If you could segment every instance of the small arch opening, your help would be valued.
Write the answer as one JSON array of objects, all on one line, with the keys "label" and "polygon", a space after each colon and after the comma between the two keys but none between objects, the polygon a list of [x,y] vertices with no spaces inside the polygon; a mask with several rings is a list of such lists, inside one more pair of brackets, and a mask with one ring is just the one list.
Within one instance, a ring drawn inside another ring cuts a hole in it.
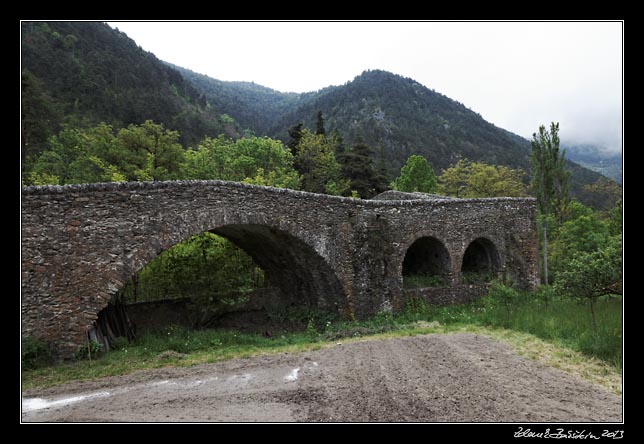
[{"label": "small arch opening", "polygon": [[442,242],[435,238],[430,236],[418,238],[408,249],[403,262],[403,288],[407,289],[435,287],[444,287],[449,285],[450,281],[450,261],[449,254]]},{"label": "small arch opening", "polygon": [[500,260],[497,248],[491,240],[484,238],[477,238],[470,243],[464,253],[461,269],[462,279],[464,283],[483,283],[490,282],[496,275],[500,269]]}]

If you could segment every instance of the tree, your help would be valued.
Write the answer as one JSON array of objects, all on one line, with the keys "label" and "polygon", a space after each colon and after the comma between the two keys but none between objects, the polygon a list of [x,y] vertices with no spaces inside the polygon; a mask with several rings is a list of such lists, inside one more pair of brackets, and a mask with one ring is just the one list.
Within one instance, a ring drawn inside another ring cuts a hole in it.
[{"label": "tree", "polygon": [[306,191],[320,193],[338,193],[344,191],[339,188],[341,167],[335,158],[334,149],[324,136],[311,133],[307,130],[302,130],[302,135],[299,143],[296,148],[297,152],[295,160],[295,166],[297,170],[302,176],[302,188]]},{"label": "tree", "polygon": [[55,105],[53,100],[47,92],[42,82],[28,70],[24,69],[21,76],[21,125],[22,159],[23,163],[30,157],[36,156],[42,153],[51,134],[52,129],[58,127],[62,115]]},{"label": "tree", "polygon": [[567,196],[568,188],[567,184],[569,173],[564,170],[565,149],[560,155],[559,148],[559,124],[552,122],[548,132],[542,124],[539,128],[539,133],[533,133],[532,149],[530,158],[532,178],[532,185],[536,195],[538,208],[541,214],[543,241],[543,255],[544,283],[548,285],[547,239],[548,215],[554,214],[559,220],[563,219],[568,198]]},{"label": "tree", "polygon": [[245,138],[234,141],[221,136],[215,139],[206,138],[198,146],[196,150],[190,150],[186,151],[183,167],[183,178],[192,179],[210,179],[227,180],[271,186],[298,189],[300,185],[300,178],[293,166],[294,159],[290,151],[284,147],[280,141],[264,137],[254,137]]},{"label": "tree", "polygon": [[412,155],[407,160],[405,164],[401,169],[399,177],[396,178],[392,184],[392,188],[398,191],[409,192],[436,193],[439,190],[436,177],[432,167],[424,157],[419,155]]},{"label": "tree", "polygon": [[348,190],[357,192],[360,197],[368,199],[386,190],[387,186],[386,178],[381,176],[375,168],[371,157],[372,151],[365,143],[358,143],[349,151],[344,153],[342,167],[342,177],[349,181]]},{"label": "tree", "polygon": [[438,178],[439,184],[439,189],[442,194],[459,198],[463,197],[467,194],[468,180],[469,176],[471,173],[471,161],[464,159],[459,159],[457,163],[444,170]]},{"label": "tree", "polygon": [[297,152],[297,147],[302,137],[304,129],[303,128],[303,124],[304,123],[300,122],[293,126],[288,129],[289,139],[287,146],[290,150],[293,156],[296,156]]},{"label": "tree", "polygon": [[58,177],[59,184],[76,183],[82,182],[75,180],[75,176],[78,171],[78,161],[88,155],[88,149],[87,138],[85,134],[82,130],[72,129],[65,129],[55,136],[52,136],[49,140],[49,148],[40,155],[33,168],[33,172],[39,175],[46,175]]},{"label": "tree", "polygon": [[584,185],[583,190],[588,196],[589,204],[596,208],[603,209],[607,208],[607,203],[614,202],[622,198],[622,188],[615,182],[605,177],[601,176],[597,181],[591,184]]},{"label": "tree", "polygon": [[475,162],[465,159],[459,159],[456,164],[444,170],[438,179],[440,190],[445,195],[463,198],[494,197],[519,197],[528,195],[528,190],[523,181],[524,172],[503,166],[490,165],[480,162]]},{"label": "tree", "polygon": [[555,292],[570,297],[588,300],[591,313],[593,330],[597,333],[597,324],[595,314],[595,303],[597,298],[603,295],[622,293],[622,238],[621,234],[611,238],[609,242],[604,248],[591,252],[578,252],[570,259],[562,271],[557,276],[554,284]]},{"label": "tree", "polygon": [[119,130],[117,137],[122,146],[129,155],[129,169],[136,180],[168,180],[180,178],[181,165],[184,159],[184,150],[178,142],[180,136],[177,131],[166,130],[162,124],[156,124],[150,120],[146,120],[142,125],[130,125],[126,128]]},{"label": "tree", "polygon": [[316,126],[316,130],[315,134],[318,135],[325,136],[326,134],[325,128],[324,125],[324,120],[323,116],[322,111],[318,111],[317,115]]}]

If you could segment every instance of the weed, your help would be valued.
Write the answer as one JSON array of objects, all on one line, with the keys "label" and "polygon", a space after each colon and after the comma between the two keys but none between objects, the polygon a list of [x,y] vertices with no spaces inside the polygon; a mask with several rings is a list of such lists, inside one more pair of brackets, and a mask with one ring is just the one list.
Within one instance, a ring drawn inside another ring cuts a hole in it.
[{"label": "weed", "polygon": [[74,356],[76,360],[94,359],[100,355],[103,351],[103,346],[95,340],[90,341],[85,343],[79,347]]}]

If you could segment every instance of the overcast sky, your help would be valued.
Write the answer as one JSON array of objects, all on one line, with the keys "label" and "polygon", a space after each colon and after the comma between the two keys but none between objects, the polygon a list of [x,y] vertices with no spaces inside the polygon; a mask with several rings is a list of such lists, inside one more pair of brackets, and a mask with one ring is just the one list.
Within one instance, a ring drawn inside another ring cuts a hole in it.
[{"label": "overcast sky", "polygon": [[366,69],[382,69],[411,78],[465,105],[496,125],[528,138],[540,125],[560,121],[560,137],[565,141],[597,144],[618,151],[622,146],[622,22],[545,23],[522,22],[502,23],[477,22],[465,23],[430,22],[426,23],[321,23],[137,22],[109,22],[133,39],[143,48],[161,59],[220,80],[251,81],[281,91],[306,92],[349,81]]}]

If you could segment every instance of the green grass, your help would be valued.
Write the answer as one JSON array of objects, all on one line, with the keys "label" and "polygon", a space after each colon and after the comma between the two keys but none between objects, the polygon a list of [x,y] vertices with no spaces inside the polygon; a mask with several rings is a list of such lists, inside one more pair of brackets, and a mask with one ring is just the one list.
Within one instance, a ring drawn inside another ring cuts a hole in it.
[{"label": "green grass", "polygon": [[449,281],[446,277],[439,275],[408,275],[403,277],[403,287],[407,289],[429,288],[442,287],[449,285]]},{"label": "green grass", "polygon": [[468,305],[432,307],[421,301],[409,301],[403,311],[397,315],[381,314],[364,321],[328,321],[320,323],[309,322],[305,331],[285,334],[269,338],[256,334],[245,334],[234,331],[210,330],[195,331],[171,326],[162,331],[144,336],[133,343],[89,361],[83,360],[35,369],[22,369],[22,388],[53,386],[75,380],[84,380],[129,373],[136,370],[173,366],[185,366],[264,354],[313,350],[331,345],[340,340],[344,342],[374,338],[467,331],[485,335],[510,343],[519,353],[604,385],[618,394],[621,388],[622,346],[621,298],[606,298],[597,302],[598,333],[593,333],[588,307],[571,300],[551,299],[548,305],[534,296],[521,294],[512,303],[508,320],[505,306],[489,296]]},{"label": "green grass", "polygon": [[[598,329],[597,333],[593,332],[590,311],[587,305],[571,299],[551,299],[548,304],[530,294],[520,294],[510,305],[510,311],[508,320],[505,306],[490,300],[489,296],[471,304],[460,306],[439,307],[427,308],[426,315],[429,319],[446,324],[471,324],[504,328],[516,331],[529,333],[550,342],[605,361],[620,371],[622,367],[622,305],[621,297],[604,298],[597,301],[596,310]],[[414,317],[414,310],[409,314]]]}]

